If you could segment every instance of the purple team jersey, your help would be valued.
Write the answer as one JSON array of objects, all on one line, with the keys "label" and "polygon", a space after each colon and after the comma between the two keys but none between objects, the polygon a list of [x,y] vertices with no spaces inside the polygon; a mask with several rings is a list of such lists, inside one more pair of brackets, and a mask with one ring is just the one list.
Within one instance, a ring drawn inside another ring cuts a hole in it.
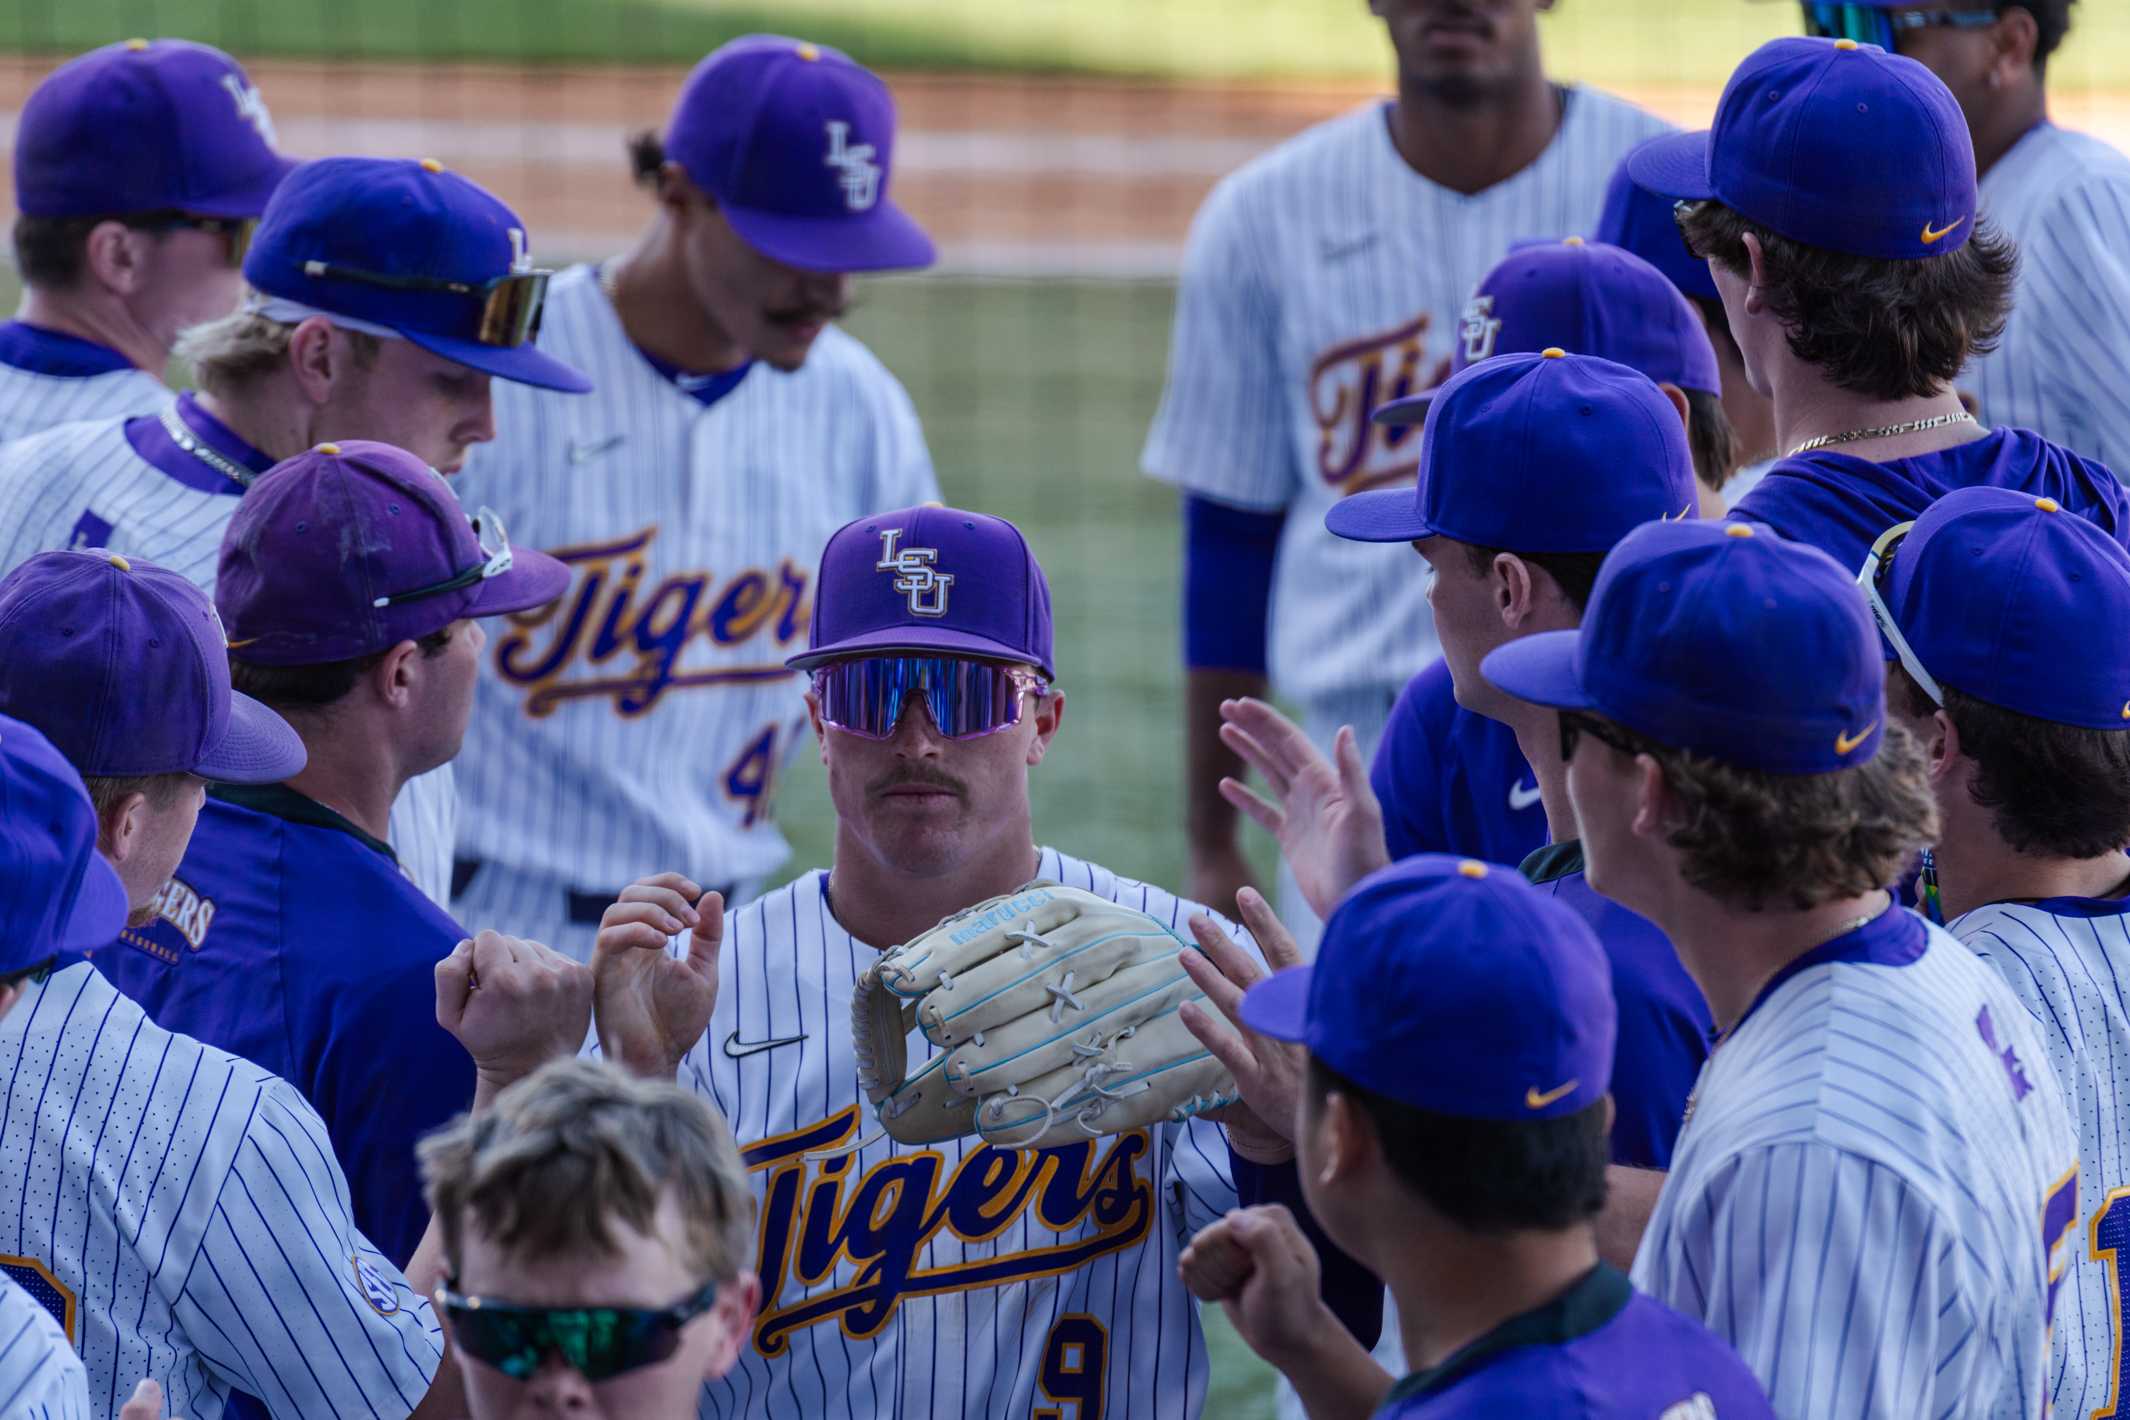
[{"label": "purple team jersey", "polygon": [[1468,711],[1455,702],[1448,663],[1438,660],[1410,679],[1393,706],[1371,768],[1371,784],[1382,806],[1389,852],[1394,861],[1424,853],[1449,853],[1514,866],[1547,841],[1547,824],[1534,777],[1509,726]]},{"label": "purple team jersey", "polygon": [[1391,1389],[1376,1420],[1502,1420],[1506,1417],[1544,1417],[1548,1420],[1772,1420],[1773,1412],[1757,1380],[1726,1344],[1694,1322],[1633,1289],[1624,1275],[1603,1264],[1555,1301],[1507,1321],[1431,1370],[1411,1373]]},{"label": "purple team jersey", "polygon": [[1831,448],[1781,460],[1729,511],[1730,520],[1764,523],[1788,538],[1819,548],[1852,573],[1861,567],[1877,537],[1888,528],[1917,517],[1939,498],[1960,488],[1989,485],[2051,498],[2130,547],[2130,503],[2119,480],[2108,468],[2024,429],[2002,428],[1971,442],[1936,452],[1877,464]]}]

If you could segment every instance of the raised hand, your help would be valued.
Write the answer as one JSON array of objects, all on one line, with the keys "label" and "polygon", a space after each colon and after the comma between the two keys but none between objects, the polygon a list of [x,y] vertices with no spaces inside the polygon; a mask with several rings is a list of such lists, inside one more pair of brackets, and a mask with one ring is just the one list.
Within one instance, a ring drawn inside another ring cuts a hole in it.
[{"label": "raised hand", "polygon": [[549,1060],[573,1056],[581,1050],[591,1021],[592,975],[589,969],[541,943],[485,930],[464,941],[435,968],[437,1022],[463,1044],[476,1064],[480,1098],[490,1096]]},{"label": "raised hand", "polygon": [[[1218,1011],[1218,1015],[1194,1001],[1179,1009],[1186,1028],[1230,1070],[1243,1097],[1243,1103],[1213,1115],[1228,1131],[1231,1145],[1246,1158],[1261,1163],[1279,1163],[1289,1158],[1306,1057],[1301,1047],[1265,1037],[1249,1029],[1240,1018],[1240,1003],[1245,992],[1268,973],[1214,921],[1201,913],[1187,924],[1199,948],[1181,955],[1185,971]],[[1302,953],[1261,894],[1247,888],[1237,896],[1238,910],[1273,972],[1301,963]]]},{"label": "raised hand", "polygon": [[[592,970],[596,985],[596,1018],[602,1053],[636,1074],[670,1080],[707,1027],[717,1000],[717,957],[722,935],[724,905],[720,893],[706,892],[683,875],[666,872],[632,883],[603,914],[593,953]],[[668,954],[668,938],[686,930],[689,934],[684,958]]]},{"label": "raised hand", "polygon": [[1275,798],[1268,799],[1235,778],[1221,780],[1222,796],[1274,835],[1306,901],[1320,918],[1326,918],[1349,889],[1363,877],[1389,863],[1381,807],[1374,794],[1351,727],[1341,727],[1334,741],[1335,763],[1326,760],[1297,725],[1268,704],[1253,698],[1222,702],[1221,740],[1260,773]]}]

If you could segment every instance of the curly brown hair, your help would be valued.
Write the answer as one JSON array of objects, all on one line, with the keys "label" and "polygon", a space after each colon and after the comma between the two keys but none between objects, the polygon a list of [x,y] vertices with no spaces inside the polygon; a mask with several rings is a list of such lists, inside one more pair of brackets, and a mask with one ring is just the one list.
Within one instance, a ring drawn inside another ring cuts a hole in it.
[{"label": "curly brown hair", "polygon": [[1918,260],[1879,259],[1808,246],[1777,234],[1717,201],[1684,205],[1677,221],[1692,253],[1743,277],[1752,269],[1743,238],[1750,233],[1762,246],[1764,267],[1761,294],[1784,328],[1791,353],[1847,391],[1882,400],[1926,397],[1943,392],[1974,357],[1993,351],[2009,315],[2017,266],[2017,248],[1989,222],[1978,219],[1972,238],[1952,253]]},{"label": "curly brown hair", "polygon": [[1603,721],[1602,741],[1618,754],[1649,754],[1658,764],[1681,812],[1666,841],[1682,853],[1682,872],[1689,885],[1743,911],[1804,910],[1890,886],[1910,868],[1920,850],[1936,838],[1939,825],[1921,744],[1897,723],[1886,724],[1878,753],[1863,765],[1818,775],[1772,774],[1731,765],[1693,752],[1663,746],[1611,721]]}]

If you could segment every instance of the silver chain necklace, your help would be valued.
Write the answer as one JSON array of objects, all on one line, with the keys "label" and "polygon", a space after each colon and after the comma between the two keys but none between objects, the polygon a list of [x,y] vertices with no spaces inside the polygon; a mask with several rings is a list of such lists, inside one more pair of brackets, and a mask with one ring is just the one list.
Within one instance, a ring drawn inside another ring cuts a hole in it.
[{"label": "silver chain necklace", "polygon": [[159,421],[176,446],[248,491],[256,476],[252,470],[228,459],[202,443],[177,413],[176,405],[165,407],[159,416]]},{"label": "silver chain necklace", "polygon": [[1963,410],[1899,424],[1855,429],[1839,433],[1819,436],[1799,444],[1785,457],[1794,457],[1803,453],[1837,444],[1916,433],[1960,423],[1977,423],[1974,417]]}]

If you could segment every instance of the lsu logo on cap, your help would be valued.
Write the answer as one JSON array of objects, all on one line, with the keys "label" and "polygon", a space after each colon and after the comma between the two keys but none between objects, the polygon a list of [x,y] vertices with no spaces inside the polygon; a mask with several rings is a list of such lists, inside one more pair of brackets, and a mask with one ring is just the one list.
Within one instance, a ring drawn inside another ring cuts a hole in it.
[{"label": "lsu logo on cap", "polygon": [[876,149],[872,144],[848,145],[849,123],[832,119],[826,123],[828,146],[824,159],[825,165],[837,169],[848,209],[856,213],[870,210],[877,202],[881,169],[873,160]]},{"label": "lsu logo on cap", "polygon": [[271,117],[260,91],[236,73],[227,73],[221,77],[220,84],[230,95],[240,116],[252,125],[266,144],[277,147],[277,138]]},{"label": "lsu logo on cap", "polygon": [[939,618],[946,616],[949,592],[955,577],[936,571],[937,550],[932,548],[899,548],[898,544],[903,530],[897,527],[881,530],[882,555],[875,565],[876,570],[897,573],[891,586],[907,598],[908,609],[913,616]]},{"label": "lsu logo on cap", "polygon": [[1475,295],[1459,316],[1459,336],[1462,342],[1464,359],[1468,365],[1478,363],[1493,357],[1502,322],[1493,316],[1494,302],[1492,295]]}]

